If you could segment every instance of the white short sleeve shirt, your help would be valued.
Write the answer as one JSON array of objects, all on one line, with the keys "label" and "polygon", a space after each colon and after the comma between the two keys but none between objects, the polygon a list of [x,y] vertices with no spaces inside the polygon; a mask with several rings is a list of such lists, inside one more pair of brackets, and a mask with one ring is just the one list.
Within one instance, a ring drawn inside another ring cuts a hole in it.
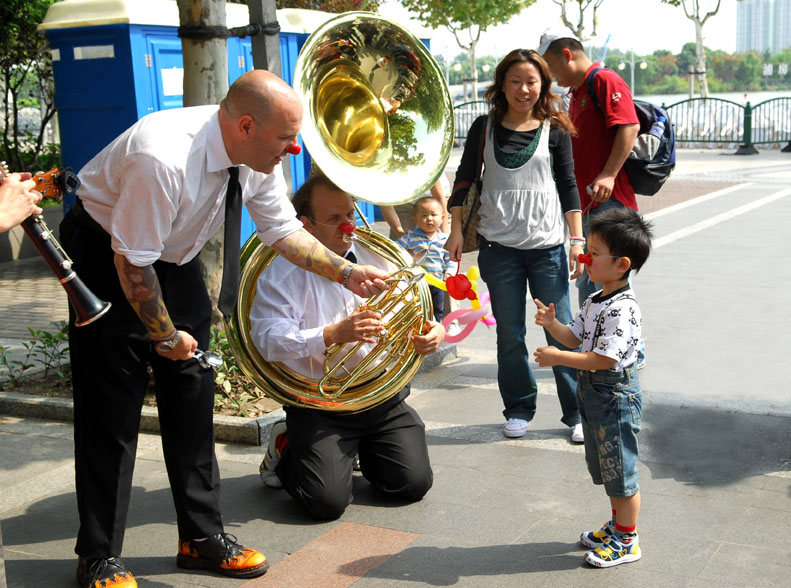
[{"label": "white short sleeve shirt", "polygon": [[601,291],[595,293],[586,299],[574,320],[569,326],[574,335],[581,341],[581,352],[593,352],[617,360],[610,370],[617,371],[629,366],[636,361],[641,337],[642,316],[633,292],[628,285],[604,297],[600,295]]}]

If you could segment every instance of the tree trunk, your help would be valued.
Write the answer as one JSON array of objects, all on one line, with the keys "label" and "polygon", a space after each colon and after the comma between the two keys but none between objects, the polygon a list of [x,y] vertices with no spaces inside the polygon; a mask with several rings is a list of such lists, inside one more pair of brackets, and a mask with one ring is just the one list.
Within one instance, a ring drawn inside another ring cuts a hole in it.
[{"label": "tree trunk", "polygon": [[472,91],[472,96],[471,100],[474,101],[478,100],[478,76],[476,58],[476,47],[477,43],[473,41],[470,46],[469,52],[471,61]]},{"label": "tree trunk", "polygon": [[[277,75],[282,78],[282,66],[279,35],[262,34],[254,36],[251,40],[254,69],[264,69]],[[264,25],[277,22],[276,6],[274,0],[247,0],[251,24],[259,24]],[[289,192],[293,192],[291,168],[291,158],[286,158],[280,163],[287,183]]]},{"label": "tree trunk", "polygon": [[701,97],[707,98],[709,93],[708,89],[706,67],[706,60],[705,51],[703,45],[703,37],[702,33],[703,25],[699,18],[694,19],[696,38],[696,52],[695,69],[700,88]]},{"label": "tree trunk", "polygon": [[[182,46],[184,66],[183,86],[184,90],[183,103],[185,107],[212,104],[218,104],[226,95],[228,88],[227,44],[225,38],[204,40],[182,38]],[[225,0],[177,0],[181,26],[226,26]],[[222,276],[223,248],[223,227],[204,245],[200,255],[203,275],[210,298],[214,303],[218,299]],[[219,330],[224,330],[223,318],[214,304],[212,324]],[[230,245],[238,247],[239,243]]]}]

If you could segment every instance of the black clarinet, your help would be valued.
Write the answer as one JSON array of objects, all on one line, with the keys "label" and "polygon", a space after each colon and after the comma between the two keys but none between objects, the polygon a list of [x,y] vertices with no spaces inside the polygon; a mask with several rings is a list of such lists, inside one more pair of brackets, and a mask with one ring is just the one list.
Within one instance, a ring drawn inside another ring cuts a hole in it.
[{"label": "black clarinet", "polygon": [[[84,326],[100,318],[110,309],[111,303],[99,299],[85,285],[72,268],[72,261],[54,236],[41,215],[32,215],[26,219],[20,225],[57,277],[67,294],[76,316],[75,326]],[[80,184],[79,180],[70,168],[60,168],[36,174],[31,178],[37,182],[37,190],[46,196],[57,196],[74,193]],[[5,179],[9,172],[5,162],[0,162],[0,182]]]}]

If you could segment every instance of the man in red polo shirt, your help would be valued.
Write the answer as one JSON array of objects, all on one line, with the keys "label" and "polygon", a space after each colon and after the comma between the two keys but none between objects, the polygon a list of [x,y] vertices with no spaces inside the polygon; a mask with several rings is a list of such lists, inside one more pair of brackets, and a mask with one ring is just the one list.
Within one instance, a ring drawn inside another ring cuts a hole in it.
[{"label": "man in red polo shirt", "polygon": [[[597,108],[588,93],[586,78],[589,72],[601,64],[591,62],[579,41],[561,32],[545,31],[541,38],[538,51],[546,61],[559,86],[570,87],[569,115],[578,132],[572,139],[575,173],[583,210],[583,229],[586,236],[591,216],[613,206],[623,206],[637,210],[635,194],[623,166],[632,149],[639,130],[639,124],[630,89],[623,79],[612,70],[604,69],[595,74],[594,85],[601,110]],[[602,287],[590,281],[585,272],[577,281],[580,305],[591,294]]]}]

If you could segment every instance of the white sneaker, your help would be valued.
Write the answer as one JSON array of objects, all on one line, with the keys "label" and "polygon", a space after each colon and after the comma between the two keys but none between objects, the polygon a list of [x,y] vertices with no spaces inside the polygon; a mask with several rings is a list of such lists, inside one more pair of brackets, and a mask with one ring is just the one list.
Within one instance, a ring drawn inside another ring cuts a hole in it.
[{"label": "white sneaker", "polygon": [[516,418],[510,418],[504,426],[503,430],[505,437],[516,438],[523,437],[526,433],[528,426],[528,421]]},{"label": "white sneaker", "polygon": [[584,435],[582,425],[581,423],[577,423],[572,427],[571,434],[571,438],[572,442],[577,443],[584,443]]},{"label": "white sneaker", "polygon": [[282,451],[287,441],[287,429],[285,420],[281,420],[273,424],[271,429],[269,445],[267,451],[263,460],[259,467],[259,473],[263,483],[268,487],[277,489],[283,487],[282,483],[275,471],[275,469],[280,459]]},{"label": "white sneaker", "polygon": [[449,324],[447,331],[447,335],[451,336],[455,336],[459,334],[462,330],[460,325],[458,321],[454,320]]}]

